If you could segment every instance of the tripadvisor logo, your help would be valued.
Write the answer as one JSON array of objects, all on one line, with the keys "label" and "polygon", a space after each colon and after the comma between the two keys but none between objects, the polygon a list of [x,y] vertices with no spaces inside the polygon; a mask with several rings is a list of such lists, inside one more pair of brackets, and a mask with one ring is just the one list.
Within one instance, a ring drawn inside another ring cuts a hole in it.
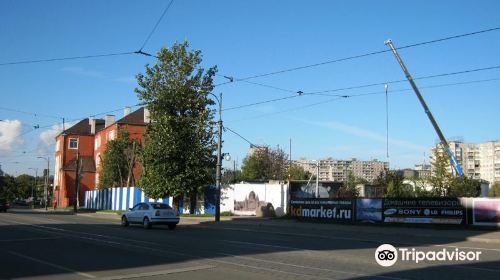
[{"label": "tripadvisor logo", "polygon": [[423,251],[412,248],[396,248],[390,244],[383,244],[378,247],[375,252],[375,259],[378,264],[382,266],[387,267],[394,265],[398,260],[408,262],[413,262],[417,263],[424,261],[479,261],[479,258],[482,253],[481,251],[464,251],[457,248],[453,250],[447,250],[446,248],[436,251]]}]

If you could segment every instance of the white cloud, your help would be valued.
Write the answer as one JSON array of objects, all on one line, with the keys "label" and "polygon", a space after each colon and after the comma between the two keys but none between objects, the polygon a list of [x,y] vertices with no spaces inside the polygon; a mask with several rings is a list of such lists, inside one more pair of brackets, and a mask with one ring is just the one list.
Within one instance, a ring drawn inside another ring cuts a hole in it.
[{"label": "white cloud", "polygon": [[12,151],[16,146],[24,143],[21,137],[22,127],[22,123],[18,120],[4,120],[0,122],[0,153]]},{"label": "white cloud", "polygon": [[[58,134],[62,132],[63,129],[62,124],[56,124],[54,125],[48,129],[40,133],[39,137],[41,141],[38,146],[38,153],[41,154],[47,154],[52,151],[50,149],[55,143],[55,138]],[[71,122],[73,123],[66,123],[65,126],[66,129],[77,123],[75,122]]]}]

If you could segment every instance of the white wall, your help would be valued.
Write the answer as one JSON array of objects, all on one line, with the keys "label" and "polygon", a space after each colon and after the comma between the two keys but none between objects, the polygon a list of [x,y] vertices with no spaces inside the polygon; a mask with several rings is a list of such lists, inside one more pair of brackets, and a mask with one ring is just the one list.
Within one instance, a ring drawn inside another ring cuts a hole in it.
[{"label": "white wall", "polygon": [[265,204],[270,203],[274,206],[277,216],[281,216],[286,214],[288,198],[288,184],[276,184],[254,183],[249,184],[243,183],[231,185],[227,188],[222,190],[221,201],[221,211],[230,211],[238,215],[256,215],[256,211],[251,209],[243,209],[235,210],[235,202],[242,204],[245,200],[252,204],[252,199],[249,198],[251,192],[253,192],[260,203],[264,203]]}]

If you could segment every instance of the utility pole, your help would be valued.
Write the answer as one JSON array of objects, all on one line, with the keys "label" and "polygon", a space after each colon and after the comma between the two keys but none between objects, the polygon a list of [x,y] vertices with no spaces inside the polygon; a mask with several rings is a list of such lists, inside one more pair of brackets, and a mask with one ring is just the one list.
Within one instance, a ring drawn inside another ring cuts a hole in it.
[{"label": "utility pole", "polygon": [[220,93],[219,96],[218,102],[219,107],[218,134],[217,156],[216,181],[216,205],[215,222],[219,222],[220,220],[220,207],[221,185],[221,164],[222,166],[221,159],[222,137],[222,125],[223,127],[222,118],[222,93]]},{"label": "utility pole", "polygon": [[78,202],[79,184],[80,178],[80,174],[79,170],[80,168],[79,149],[77,152],[76,160],[75,179],[75,185],[74,204],[74,213],[76,213],[78,212],[78,208],[77,206]]},{"label": "utility pole", "polygon": [[36,158],[45,159],[47,162],[47,172],[45,180],[44,198],[44,202],[45,210],[48,210],[47,199],[48,201],[48,186],[49,178],[50,170],[49,172],[50,159],[47,155],[47,157],[42,157],[40,156]]},{"label": "utility pole", "polygon": [[31,205],[33,209],[34,207],[34,200],[35,202],[34,193],[34,188],[36,188],[37,184],[37,174],[38,168],[30,168],[28,169],[35,170],[35,179],[34,186],[32,186],[31,193],[32,200],[32,204]]},{"label": "utility pole", "polygon": [[236,162],[237,161],[233,160],[233,185],[236,181]]},{"label": "utility pole", "polygon": [[49,179],[50,169],[49,167],[50,163],[50,159],[51,158],[47,157],[47,172],[45,188],[45,210],[48,210],[48,191]]},{"label": "utility pole", "polygon": [[319,166],[320,162],[319,159],[316,163],[317,172],[316,177],[316,198],[319,198],[320,197],[319,192],[319,176],[320,172],[319,171]]}]

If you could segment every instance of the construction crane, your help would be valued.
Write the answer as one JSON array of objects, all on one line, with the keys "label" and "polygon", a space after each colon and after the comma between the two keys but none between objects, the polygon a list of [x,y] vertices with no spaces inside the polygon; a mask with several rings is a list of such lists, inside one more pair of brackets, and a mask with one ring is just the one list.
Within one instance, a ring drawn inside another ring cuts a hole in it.
[{"label": "construction crane", "polygon": [[406,77],[413,89],[425,111],[435,130],[439,137],[442,146],[445,151],[449,157],[450,163],[458,176],[462,176],[463,172],[460,164],[454,154],[453,154],[445,137],[433,116],[411,75],[406,67],[395,46],[391,39],[384,42],[390,48],[396,59],[400,65]]}]

